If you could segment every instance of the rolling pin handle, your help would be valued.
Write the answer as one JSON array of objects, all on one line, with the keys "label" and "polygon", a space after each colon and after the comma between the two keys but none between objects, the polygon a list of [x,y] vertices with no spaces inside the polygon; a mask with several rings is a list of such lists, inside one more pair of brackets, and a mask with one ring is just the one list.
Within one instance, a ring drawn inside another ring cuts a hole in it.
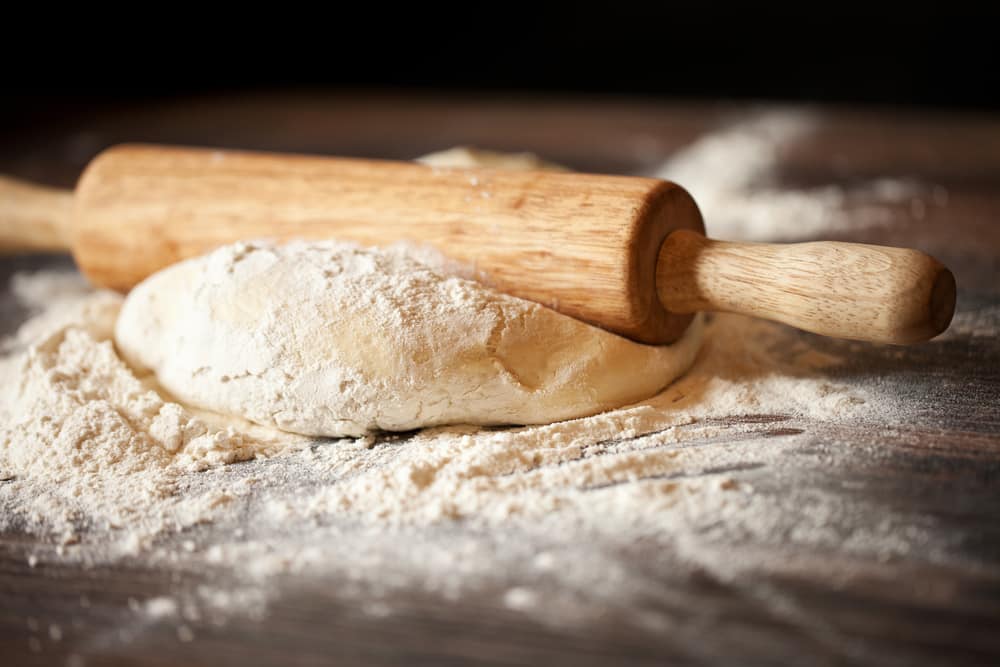
[{"label": "rolling pin handle", "polygon": [[0,176],[0,253],[33,252],[68,252],[71,248],[71,232],[73,201],[73,192],[23,182],[6,176]]},{"label": "rolling pin handle", "polygon": [[672,312],[716,311],[738,313],[781,322],[822,335],[881,343],[908,344],[928,340],[944,331],[952,319],[957,295],[954,275],[934,258],[915,250],[852,243],[822,242],[791,244],[736,243],[712,240],[691,231],[677,231],[668,236],[661,248],[657,268],[657,292],[663,305]]}]

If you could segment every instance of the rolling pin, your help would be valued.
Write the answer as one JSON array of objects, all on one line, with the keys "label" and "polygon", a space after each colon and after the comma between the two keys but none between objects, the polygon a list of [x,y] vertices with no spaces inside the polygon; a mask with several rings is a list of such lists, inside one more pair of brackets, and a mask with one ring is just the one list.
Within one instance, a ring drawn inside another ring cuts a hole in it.
[{"label": "rolling pin", "polygon": [[724,242],[705,238],[702,217],[692,197],[679,185],[659,179],[557,172],[438,168],[411,163],[135,145],[124,145],[105,150],[88,165],[74,193],[0,180],[0,248],[9,251],[72,251],[79,268],[94,285],[125,291],[158,269],[239,239],[342,239],[370,245],[410,241],[434,246],[446,256],[470,265],[494,287],[644,343],[661,344],[676,341],[697,311],[726,311],[770,319],[827,336],[900,344],[927,340],[946,329],[954,311],[956,283],[950,271],[931,257],[915,250],[837,242],[815,242],[786,245]]}]

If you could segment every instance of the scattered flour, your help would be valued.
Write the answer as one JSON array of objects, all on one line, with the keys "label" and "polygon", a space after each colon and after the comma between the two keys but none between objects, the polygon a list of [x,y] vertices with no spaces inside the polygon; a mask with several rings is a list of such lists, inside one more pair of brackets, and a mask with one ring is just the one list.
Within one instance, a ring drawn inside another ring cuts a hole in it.
[{"label": "scattered flour", "polygon": [[819,123],[814,116],[801,112],[771,112],[752,116],[700,138],[662,164],[652,175],[679,183],[691,192],[702,211],[708,235],[725,240],[770,241],[789,241],[813,239],[823,235],[886,222],[891,218],[885,205],[911,201],[918,188],[915,183],[892,179],[878,180],[850,190],[835,185],[798,189],[780,188],[777,181],[783,152],[810,134]]},{"label": "scattered flour", "polygon": [[515,153],[487,151],[468,147],[456,147],[422,156],[416,160],[421,163],[429,166],[449,169],[467,167],[482,167],[521,170],[536,170],[541,169],[553,171],[566,171],[565,167],[540,159],[537,155],[530,153]]},{"label": "scattered flour", "polygon": [[[732,546],[749,540],[892,554],[907,551],[926,537],[890,508],[863,508],[802,483],[784,486],[782,493],[758,492],[807,473],[790,453],[815,447],[818,458],[850,455],[816,444],[825,422],[866,419],[878,398],[836,381],[839,360],[783,326],[736,316],[708,317],[704,346],[688,373],[653,399],[599,415],[542,426],[508,428],[444,427],[355,439],[308,439],[188,409],[122,361],[110,340],[121,297],[88,289],[74,273],[45,271],[15,276],[11,290],[35,314],[7,341],[0,371],[0,530],[29,532],[42,538],[30,558],[41,567],[55,558],[90,564],[133,558],[145,566],[219,575],[218,588],[181,589],[134,605],[143,622],[175,622],[180,641],[195,640],[194,622],[240,612],[263,617],[269,595],[279,595],[289,580],[331,580],[337,585],[323,588],[374,616],[392,615],[394,591],[416,590],[447,598],[492,591],[499,605],[558,624],[590,621],[614,610],[653,632],[671,629],[668,615],[646,605],[649,578],[632,566],[639,552],[661,576],[686,577],[699,568],[756,596],[764,594],[736,576],[756,558],[749,549],[732,558]],[[808,131],[808,119],[768,115],[705,138],[671,161],[662,172],[692,187],[715,234],[735,238],[798,237],[839,222],[841,195],[833,191],[783,193],[757,187],[771,175],[780,145]],[[878,527],[860,531],[853,520],[860,510],[879,515]]]},{"label": "scattered flour", "polygon": [[[776,537],[769,502],[754,495],[754,484],[732,476],[745,468],[779,466],[783,452],[796,444],[803,418],[811,423],[864,416],[867,398],[824,374],[838,359],[814,349],[786,327],[736,316],[715,316],[706,323],[704,346],[691,370],[663,393],[639,404],[592,417],[542,426],[495,429],[455,426],[355,440],[307,439],[200,414],[169,400],[146,376],[138,376],[116,354],[109,335],[120,297],[80,289],[76,295],[38,313],[16,335],[26,346],[5,360],[5,376],[13,379],[0,404],[0,467],[8,481],[0,484],[0,527],[50,535],[58,557],[92,563],[132,556],[177,568],[217,567],[238,581],[213,597],[183,592],[185,603],[203,611],[247,613],[247,593],[257,596],[256,614],[262,614],[269,584],[288,576],[342,578],[337,595],[359,599],[371,613],[386,614],[392,592],[414,586],[451,598],[482,587],[502,589],[500,605],[566,622],[585,621],[593,611],[578,605],[580,596],[626,609],[644,588],[641,576],[624,568],[619,554],[638,541],[669,538],[678,550],[710,520],[742,515],[742,529]],[[69,284],[66,274],[45,272],[17,277],[18,294]],[[192,623],[167,601],[153,599],[136,611],[153,619]],[[831,507],[821,515],[800,517],[797,532],[829,530]],[[586,560],[573,560],[571,543],[588,536],[595,541]],[[557,590],[542,595],[532,589],[535,578],[558,582]],[[752,452],[739,447],[752,439]],[[509,586],[512,572],[522,581]]]},{"label": "scattered flour", "polygon": [[253,426],[205,414],[204,419],[158,392],[150,378],[138,378],[119,357],[110,341],[122,298],[108,291],[92,291],[76,273],[52,272],[31,276],[14,276],[12,292],[29,308],[46,304],[43,310],[24,324],[7,346],[15,351],[0,361],[0,371],[6,380],[0,388],[0,479],[17,478],[30,487],[36,509],[23,517],[30,523],[43,523],[62,529],[64,542],[75,542],[74,517],[87,517],[87,523],[115,527],[169,513],[176,480],[183,472],[270,454],[296,440],[286,435],[256,430]]}]

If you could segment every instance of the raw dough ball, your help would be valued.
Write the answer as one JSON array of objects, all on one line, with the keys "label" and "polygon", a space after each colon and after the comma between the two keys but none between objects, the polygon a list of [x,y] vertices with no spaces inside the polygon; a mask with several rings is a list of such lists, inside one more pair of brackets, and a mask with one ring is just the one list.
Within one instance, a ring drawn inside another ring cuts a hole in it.
[{"label": "raw dough ball", "polygon": [[238,243],[164,269],[134,288],[124,304],[114,333],[119,350],[132,365],[153,370],[165,390],[192,404],[292,432],[318,436],[359,435],[374,429],[401,430],[452,423],[491,424],[536,424],[586,416],[652,396],[689,367],[700,345],[699,320],[676,345],[657,347],[638,344],[527,301],[501,294],[479,283],[450,275],[410,255],[405,248],[367,249],[336,241],[287,243]]}]

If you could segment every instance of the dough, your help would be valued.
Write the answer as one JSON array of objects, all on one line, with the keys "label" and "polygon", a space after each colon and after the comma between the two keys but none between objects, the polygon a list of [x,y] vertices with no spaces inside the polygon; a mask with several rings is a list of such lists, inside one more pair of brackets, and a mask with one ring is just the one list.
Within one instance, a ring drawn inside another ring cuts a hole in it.
[{"label": "dough", "polygon": [[[406,430],[442,424],[538,424],[591,415],[652,396],[690,367],[701,341],[700,319],[675,345],[658,347],[639,344],[565,316],[540,305],[502,294],[460,275],[463,271],[426,248],[397,246],[386,249],[364,249],[348,243],[329,242],[238,243],[160,271],[136,287],[126,299],[114,333],[119,350],[135,368],[152,370],[164,388],[187,403],[296,433],[318,436],[356,436],[372,430]],[[528,154],[503,154],[459,148],[422,157],[424,163],[442,168],[476,166],[510,169],[563,169]]]},{"label": "dough", "polygon": [[700,344],[700,322],[676,345],[659,347],[639,344],[562,315],[543,306],[499,293],[477,282],[450,275],[414,257],[403,247],[367,249],[336,241],[286,243],[238,243],[164,269],[137,286],[126,299],[116,325],[115,341],[126,360],[140,370],[151,369],[167,392],[191,404],[300,434],[320,436],[360,435],[373,429],[402,430],[452,423],[491,424],[537,424],[585,416],[650,397],[688,368]]}]

